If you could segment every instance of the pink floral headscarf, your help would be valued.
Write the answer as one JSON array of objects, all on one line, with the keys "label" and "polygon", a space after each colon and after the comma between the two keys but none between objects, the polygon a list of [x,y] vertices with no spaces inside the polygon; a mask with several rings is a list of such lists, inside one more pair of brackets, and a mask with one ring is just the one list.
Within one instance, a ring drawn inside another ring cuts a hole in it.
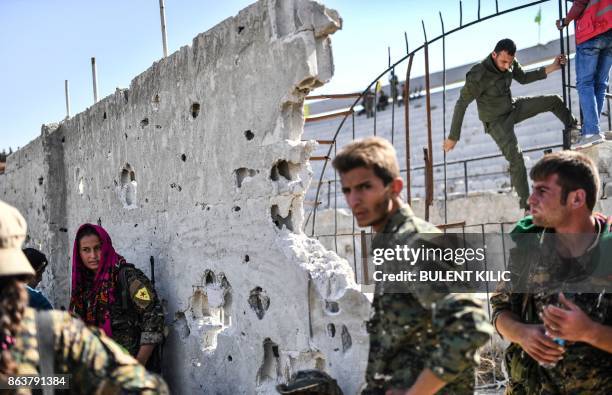
[{"label": "pink floral headscarf", "polygon": [[94,230],[101,242],[101,255],[99,264],[92,283],[85,279],[91,276],[81,259],[79,251],[79,240],[75,237],[73,249],[72,268],[72,291],[69,309],[88,324],[97,326],[105,332],[108,336],[112,336],[110,308],[115,302],[115,289],[117,282],[117,275],[120,265],[125,264],[125,259],[115,252],[109,235],[101,226],[90,224],[82,224],[77,232],[77,236],[83,228],[89,227]]}]

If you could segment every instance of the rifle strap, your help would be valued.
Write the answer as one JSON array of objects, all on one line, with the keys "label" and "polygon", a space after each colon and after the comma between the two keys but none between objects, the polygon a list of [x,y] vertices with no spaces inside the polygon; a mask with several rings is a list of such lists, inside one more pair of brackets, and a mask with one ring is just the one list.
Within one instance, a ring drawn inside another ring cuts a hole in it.
[{"label": "rifle strap", "polygon": [[[50,311],[37,311],[35,316],[39,358],[40,376],[45,377],[50,377],[54,375],[54,359],[55,355],[54,344],[53,319]],[[53,395],[55,392],[53,386],[43,386],[43,395]]]}]

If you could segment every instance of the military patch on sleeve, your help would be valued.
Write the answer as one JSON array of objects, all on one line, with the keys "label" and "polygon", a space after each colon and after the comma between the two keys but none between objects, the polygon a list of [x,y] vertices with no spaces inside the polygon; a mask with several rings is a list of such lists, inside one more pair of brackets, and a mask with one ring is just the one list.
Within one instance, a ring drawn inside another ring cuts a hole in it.
[{"label": "military patch on sleeve", "polygon": [[136,292],[135,297],[137,299],[139,299],[145,301],[149,301],[151,300],[148,292],[146,288],[147,287],[142,287]]},{"label": "military patch on sleeve", "polygon": [[139,308],[144,309],[148,307],[152,300],[152,296],[151,292],[140,280],[136,279],[130,285],[130,292],[133,301]]}]

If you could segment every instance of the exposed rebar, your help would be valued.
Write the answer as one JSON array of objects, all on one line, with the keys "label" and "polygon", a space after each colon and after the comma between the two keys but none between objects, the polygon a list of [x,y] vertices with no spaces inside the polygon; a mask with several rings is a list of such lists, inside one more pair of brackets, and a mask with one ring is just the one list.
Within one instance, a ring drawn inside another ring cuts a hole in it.
[{"label": "exposed rebar", "polygon": [[[566,77],[565,72],[566,74],[565,66],[561,64],[562,73],[561,74],[562,78],[563,94],[563,103],[567,108],[567,98]],[[564,149],[570,149],[570,131],[568,127],[564,127],[563,134],[563,145]],[[560,48],[561,54],[565,54],[565,47],[564,43],[563,30],[559,30],[560,44]],[[559,21],[563,18],[563,11],[562,0],[558,0]],[[569,62],[569,56],[568,59]]]},{"label": "exposed rebar", "polygon": [[409,106],[410,102],[409,92],[410,82],[410,75],[414,56],[413,52],[409,58],[404,86],[403,96],[405,131],[405,149],[406,171],[407,172],[406,179],[406,189],[407,195],[406,200],[408,204],[411,204],[411,169],[410,146]]},{"label": "exposed rebar", "polygon": [[94,99],[94,103],[97,103],[98,99],[97,84],[96,62],[95,57],[94,56],[91,59],[92,75],[93,91]]},{"label": "exposed rebar", "polygon": [[164,0],[159,0],[160,14],[161,31],[162,35],[163,54],[164,58],[168,56],[167,41],[166,26],[165,9]]},{"label": "exposed rebar", "polygon": [[66,114],[66,119],[69,119],[70,117],[70,103],[69,88],[69,84],[68,80],[65,80],[65,94]]},{"label": "exposed rebar", "polygon": [[[443,88],[442,95],[442,107],[443,135],[443,141],[447,140],[446,139],[446,73],[445,50],[445,30],[443,18],[441,12],[438,13],[440,18],[442,33],[442,63],[443,67],[442,76],[442,84]],[[448,223],[448,213],[447,204],[448,200],[447,187],[447,164],[446,166],[447,156],[446,151],[443,150],[443,158],[444,166],[443,170],[444,184],[444,223]]]},{"label": "exposed rebar", "polygon": [[[433,151],[432,130],[431,107],[431,92],[430,85],[429,62],[429,55],[426,30],[424,23],[422,20],[423,31],[425,42],[424,46],[425,64],[425,74],[426,96],[427,129],[427,143],[428,141],[427,154],[428,159],[427,166],[427,176],[428,178],[427,183],[431,189],[427,191],[426,198],[426,205],[427,207],[426,212],[428,215],[429,209],[429,205],[431,205],[433,201],[433,171],[431,166],[433,163]],[[426,220],[429,219],[427,215]]]}]

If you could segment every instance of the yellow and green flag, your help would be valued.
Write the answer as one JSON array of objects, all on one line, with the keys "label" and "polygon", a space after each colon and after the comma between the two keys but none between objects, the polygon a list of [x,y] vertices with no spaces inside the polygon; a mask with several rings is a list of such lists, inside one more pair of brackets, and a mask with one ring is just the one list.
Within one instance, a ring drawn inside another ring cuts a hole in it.
[{"label": "yellow and green flag", "polygon": [[541,7],[540,7],[537,14],[536,15],[535,19],[534,20],[535,23],[540,24],[541,24]]}]

